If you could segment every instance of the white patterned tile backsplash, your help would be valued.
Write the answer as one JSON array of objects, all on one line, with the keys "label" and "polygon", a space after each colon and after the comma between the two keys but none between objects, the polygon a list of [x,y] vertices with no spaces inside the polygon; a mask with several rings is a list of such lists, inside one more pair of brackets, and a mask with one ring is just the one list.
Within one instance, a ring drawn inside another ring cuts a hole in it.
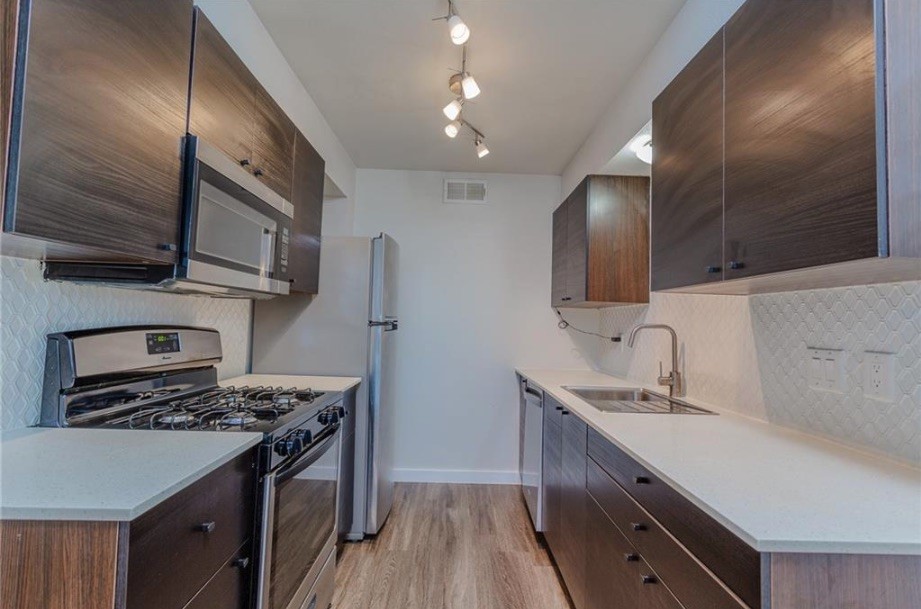
[{"label": "white patterned tile backsplash", "polygon": [[[746,415],[823,436],[921,464],[921,282],[902,283],[760,295],[752,297],[653,293],[649,305],[602,309],[593,320],[583,316],[581,326],[596,327],[601,334],[625,334],[637,323],[668,323],[678,332],[680,349],[679,358],[689,397]],[[600,371],[654,384],[660,360],[668,369],[670,356],[669,338],[665,332],[645,331],[638,336],[635,350],[625,344],[579,338],[577,344]],[[842,383],[838,389],[817,388],[809,379],[810,348],[840,351]],[[891,353],[892,371],[891,400],[868,397],[865,360],[868,352]]]},{"label": "white patterned tile backsplash", "polygon": [[46,335],[58,331],[111,326],[156,323],[192,325],[216,328],[221,334],[224,360],[218,367],[222,379],[247,372],[250,340],[251,302],[247,300],[221,299],[50,282],[42,280],[40,262],[0,256],[0,412],[0,428],[11,429],[36,424],[39,417]]}]

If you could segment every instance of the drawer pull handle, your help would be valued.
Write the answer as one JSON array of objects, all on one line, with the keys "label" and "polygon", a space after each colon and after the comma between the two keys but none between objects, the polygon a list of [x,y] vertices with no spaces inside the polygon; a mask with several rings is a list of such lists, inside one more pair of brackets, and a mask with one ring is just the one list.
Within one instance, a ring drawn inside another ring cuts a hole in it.
[{"label": "drawer pull handle", "polygon": [[264,172],[261,168],[257,168],[253,170],[253,175],[258,178],[263,176]]},{"label": "drawer pull handle", "polygon": [[569,415],[570,413],[569,411],[565,410],[563,410],[562,413],[562,415]]},{"label": "drawer pull handle", "polygon": [[216,525],[214,521],[208,521],[200,524],[195,527],[195,530],[201,532],[206,533],[210,533],[214,531]]},{"label": "drawer pull handle", "polygon": [[560,406],[556,406],[555,409],[558,411],[562,411],[563,409],[564,408]]},{"label": "drawer pull handle", "polygon": [[641,523],[631,523],[633,531],[645,531],[647,530],[647,526],[645,524]]},{"label": "drawer pull handle", "polygon": [[249,565],[250,561],[249,557],[241,557],[233,560],[233,566],[242,569],[246,569]]},{"label": "drawer pull handle", "polygon": [[629,562],[635,562],[639,560],[639,556],[637,554],[633,553],[629,553],[624,555],[626,561]]},{"label": "drawer pull handle", "polygon": [[658,579],[654,576],[650,575],[643,575],[642,578],[642,583],[645,584],[654,584],[658,583]]},{"label": "drawer pull handle", "polygon": [[650,478],[646,476],[636,476],[633,481],[637,484],[650,484]]}]

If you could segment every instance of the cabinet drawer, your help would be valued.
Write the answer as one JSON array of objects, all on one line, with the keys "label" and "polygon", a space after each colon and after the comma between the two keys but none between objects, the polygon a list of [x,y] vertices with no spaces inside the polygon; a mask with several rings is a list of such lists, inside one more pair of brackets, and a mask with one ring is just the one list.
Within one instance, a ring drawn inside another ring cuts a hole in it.
[{"label": "cabinet drawer", "polygon": [[188,604],[184,609],[245,609],[249,604],[250,582],[254,565],[251,544],[247,543],[242,547],[229,559]]},{"label": "cabinet drawer", "polygon": [[183,607],[242,545],[251,535],[253,522],[255,472],[253,467],[255,454],[251,451],[236,458],[170,498],[130,523],[128,558],[127,606],[133,609],[169,609]]},{"label": "cabinet drawer", "polygon": [[637,504],[630,497],[593,459],[588,458],[587,485],[588,491],[605,512],[635,547],[648,564],[682,602],[686,609],[740,609],[744,607],[731,596],[714,577],[710,574],[656,522]]},{"label": "cabinet drawer", "polygon": [[662,525],[701,562],[715,574],[748,605],[756,609],[760,607],[760,553],[739,538],[594,430],[589,428],[588,441],[588,453],[633,499]]}]

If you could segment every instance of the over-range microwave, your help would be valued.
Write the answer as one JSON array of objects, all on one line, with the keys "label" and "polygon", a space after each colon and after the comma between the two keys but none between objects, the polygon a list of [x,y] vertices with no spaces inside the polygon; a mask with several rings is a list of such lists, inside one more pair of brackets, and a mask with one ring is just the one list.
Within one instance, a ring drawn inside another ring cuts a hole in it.
[{"label": "over-range microwave", "polygon": [[190,135],[185,139],[181,237],[178,245],[179,259],[177,265],[145,265],[114,263],[46,262],[44,274],[46,279],[71,281],[233,297],[268,298],[289,293],[289,249],[294,206],[240,165],[200,138]]}]

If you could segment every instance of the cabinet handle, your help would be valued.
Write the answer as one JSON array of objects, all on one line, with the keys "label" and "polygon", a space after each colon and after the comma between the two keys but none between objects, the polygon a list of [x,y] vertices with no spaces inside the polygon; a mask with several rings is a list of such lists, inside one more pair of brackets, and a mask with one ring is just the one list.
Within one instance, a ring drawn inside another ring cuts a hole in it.
[{"label": "cabinet handle", "polygon": [[639,556],[637,554],[633,553],[628,553],[624,555],[624,557],[627,562],[634,562],[639,560]]},{"label": "cabinet handle", "polygon": [[215,521],[208,521],[200,524],[195,527],[195,530],[201,532],[205,533],[209,533],[213,532],[216,526]]},{"label": "cabinet handle", "polygon": [[250,165],[251,163],[252,162],[248,159],[241,159],[239,162],[239,163],[242,167],[246,167]]},{"label": "cabinet handle", "polygon": [[177,251],[177,247],[176,244],[172,243],[162,243],[157,245],[158,249],[165,251]]},{"label": "cabinet handle", "polygon": [[564,408],[560,406],[556,406],[555,409],[558,411],[562,411],[563,409]]},{"label": "cabinet handle", "polygon": [[573,299],[570,297],[565,297],[561,298],[561,301],[570,301]]},{"label": "cabinet handle", "polygon": [[738,270],[744,268],[744,263],[740,261],[730,261],[728,267],[733,270]]},{"label": "cabinet handle", "polygon": [[249,557],[239,557],[232,562],[233,566],[242,569],[246,569],[249,565],[250,561]]},{"label": "cabinet handle", "polygon": [[648,477],[644,476],[636,476],[633,481],[637,484],[650,484],[650,480]]},{"label": "cabinet handle", "polygon": [[642,575],[642,583],[645,584],[654,584],[658,583],[658,579],[655,576],[651,575]]},{"label": "cabinet handle", "polygon": [[719,266],[707,266],[705,270],[708,274],[713,274],[721,272],[722,268]]},{"label": "cabinet handle", "polygon": [[635,531],[645,531],[647,530],[647,526],[645,524],[641,523],[631,523],[632,529]]},{"label": "cabinet handle", "polygon": [[564,415],[569,415],[570,413],[569,411],[565,410],[563,410],[561,414]]},{"label": "cabinet handle", "polygon": [[258,178],[264,175],[264,171],[261,169],[257,168],[253,170],[253,175]]}]

